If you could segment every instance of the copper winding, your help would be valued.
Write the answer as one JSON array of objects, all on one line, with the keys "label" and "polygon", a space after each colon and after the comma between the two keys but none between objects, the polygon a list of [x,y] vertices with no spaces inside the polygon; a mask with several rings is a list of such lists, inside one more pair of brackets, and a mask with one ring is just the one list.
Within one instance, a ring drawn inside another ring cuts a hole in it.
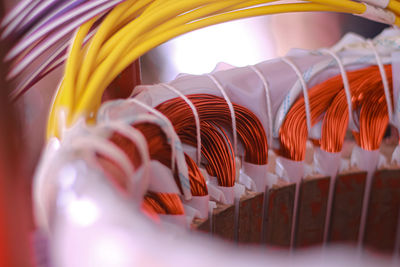
[{"label": "copper winding", "polygon": [[[217,177],[220,186],[233,186],[235,174],[235,157],[229,140],[222,127],[231,128],[231,118],[229,108],[226,102],[223,98],[211,95],[203,94],[187,95],[197,109],[201,123],[201,134],[202,140],[212,136],[209,143],[202,141],[202,153],[207,161],[206,168],[210,175]],[[262,165],[267,163],[268,148],[267,139],[262,125],[256,116],[249,110],[239,105],[234,104],[235,113],[237,121],[237,129],[239,137],[244,145],[245,149],[245,160],[254,164]],[[170,119],[182,141],[194,146],[198,143],[195,138],[195,125],[192,111],[185,101],[180,98],[173,98],[155,107]],[[218,125],[219,131],[217,132],[211,128]],[[216,142],[217,138],[221,141],[219,146]],[[209,151],[216,154],[215,156],[209,155]],[[229,143],[228,147],[224,148],[225,142]],[[225,153],[218,153],[218,151],[224,151]],[[216,164],[218,160],[222,163]],[[219,136],[218,132],[223,134]],[[226,159],[223,158],[226,154]]]},{"label": "copper winding", "polygon": [[[341,151],[346,134],[349,116],[348,115],[348,105],[343,85],[339,80],[341,76],[337,76],[331,79],[337,81],[336,87],[339,90],[331,104],[328,108],[323,120],[320,144],[322,150],[333,153],[337,153]],[[352,96],[352,104],[353,110],[357,105],[355,100],[358,98],[360,86],[358,86],[359,81],[363,80],[369,73],[369,69],[362,69],[354,71],[348,72],[348,76],[351,94]]]},{"label": "copper winding", "polygon": [[[305,106],[304,97],[300,97],[293,105],[287,114],[285,119],[279,131],[280,147],[278,154],[286,158],[297,161],[301,161],[305,159],[306,143],[308,136],[306,121]],[[317,85],[310,89],[308,93],[310,105],[311,124],[313,125],[317,123],[330,104],[333,98],[341,88],[336,85],[341,84],[341,78],[339,75],[330,79],[323,83]]]},{"label": "copper winding", "polygon": [[158,213],[155,211],[157,210],[153,204],[158,205],[157,203],[153,203],[149,201],[145,201],[143,200],[140,208],[143,213],[149,217],[154,221],[158,221],[159,219]]},{"label": "copper winding", "polygon": [[[150,158],[153,160],[157,160],[168,167],[171,167],[171,149],[166,139],[166,136],[158,126],[148,123],[140,123],[133,126],[143,133],[148,143]],[[103,155],[98,155],[99,162],[107,174],[111,181],[121,192],[126,193],[127,187],[127,179],[116,162],[112,162],[112,160]],[[188,167],[191,190],[192,195],[197,196],[203,196],[208,194],[208,192],[205,180],[202,174],[197,166],[189,156],[185,155],[185,157]],[[127,138],[117,133],[113,133],[109,139],[123,150],[132,162],[135,168],[139,167],[141,164],[141,158],[135,144]],[[167,196],[163,193],[154,193],[153,191],[152,196],[160,196],[156,198],[152,197],[163,205],[164,209],[168,212],[172,211],[172,214],[182,214],[180,209],[177,210],[174,208],[183,206],[178,194],[167,194]],[[149,211],[149,207],[154,207],[154,200],[151,202],[146,202],[145,209],[151,213],[151,210]],[[174,174],[175,181],[180,189],[181,187],[178,177],[178,173],[177,170]]]},{"label": "copper winding", "polygon": [[[323,120],[321,139],[319,142],[314,140],[315,144],[320,143],[321,149],[330,152],[340,152],[341,150],[348,123],[348,110],[346,98],[341,75],[337,75],[310,89],[309,94],[311,118],[312,125],[316,124],[319,120]],[[300,161],[304,159],[308,134],[306,123],[306,118],[304,104],[304,98],[300,97],[290,109],[280,130],[279,135],[281,145],[278,153],[282,156],[293,160]],[[383,106],[383,102],[386,105],[380,73],[377,66],[372,66],[359,70],[348,72],[348,77],[351,89],[353,109],[356,110],[361,105],[372,105],[364,102],[366,90],[375,90],[383,99],[382,108],[387,111]],[[378,133],[376,137],[368,137],[369,133],[363,129],[376,132],[385,131],[387,122],[382,118],[378,122],[374,121],[377,125],[372,128],[365,126],[375,119],[374,115],[366,115],[367,110],[372,111],[364,106],[363,119],[360,116],[360,129],[363,122],[363,127],[362,134],[364,139],[362,147],[376,147],[378,137],[382,134]],[[391,80],[391,66],[385,66],[388,79]],[[372,139],[376,141],[365,141]],[[370,142],[375,144],[366,144]]]},{"label": "copper winding", "polygon": [[[261,165],[267,164],[268,156],[268,147],[266,135],[263,126],[256,116],[249,110],[243,106],[232,103],[234,107],[237,126],[237,132],[240,140],[244,146],[245,150],[245,161],[251,163]],[[196,108],[201,121],[206,121],[223,127],[232,131],[231,113],[225,99],[217,96],[206,94],[193,94],[187,96]],[[165,114],[173,123],[177,133],[189,126],[194,125],[193,115],[188,105],[180,98],[173,98],[157,106],[156,109]]]},{"label": "copper winding", "polygon": [[[382,78],[377,67],[375,67],[373,71],[367,76],[360,86],[362,86],[366,92],[363,98],[361,106],[359,118],[360,124],[360,133],[353,133],[353,134],[359,146],[365,150],[374,150],[379,149],[381,143],[388,125],[389,118],[384,90],[383,89]],[[392,82],[392,70],[391,65],[386,65],[385,70],[391,92],[391,96],[393,96]],[[393,97],[391,99],[393,107]]]},{"label": "copper winding", "polygon": [[184,208],[180,199],[178,195],[177,194],[161,193],[147,192],[144,198],[144,202],[147,202],[144,205],[148,207],[151,206],[156,213],[160,214],[179,215],[183,215],[184,213]]},{"label": "copper winding", "polygon": [[198,167],[194,161],[194,160],[189,157],[189,156],[185,154],[185,159],[188,167],[189,173],[189,179],[190,183],[191,193],[194,196],[204,196],[208,195],[208,191],[206,183],[204,178]]},{"label": "copper winding", "polygon": [[[359,123],[360,133],[352,132],[359,146],[367,150],[373,150],[378,149],[388,124],[388,116],[384,91],[380,73],[378,67],[372,66],[349,73],[352,77],[350,84],[352,96],[352,102],[353,110],[359,114]],[[340,91],[335,98],[325,115],[323,123],[321,141],[321,149],[330,152],[341,152],[347,128],[348,118],[348,114],[347,103],[344,92]],[[391,65],[386,65],[385,69],[387,77],[391,82]],[[392,86],[390,81],[389,85]]]},{"label": "copper winding", "polygon": [[[219,127],[203,121],[201,124],[201,128],[202,147],[201,152],[206,162],[205,164],[205,168],[210,175],[216,177],[220,186],[230,187],[234,186],[235,180],[235,163],[232,145],[231,144],[224,130]],[[197,141],[195,131],[195,125],[189,126],[177,133],[178,134],[182,142],[190,145],[195,146]]]}]

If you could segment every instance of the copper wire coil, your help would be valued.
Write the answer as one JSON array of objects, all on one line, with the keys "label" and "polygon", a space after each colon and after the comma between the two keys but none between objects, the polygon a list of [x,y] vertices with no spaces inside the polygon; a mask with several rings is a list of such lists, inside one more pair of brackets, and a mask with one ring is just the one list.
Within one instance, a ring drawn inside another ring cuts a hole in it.
[{"label": "copper wire coil", "polygon": [[[234,107],[237,126],[238,137],[244,146],[245,150],[244,161],[251,163],[261,165],[267,164],[268,156],[268,147],[266,135],[263,126],[256,116],[249,110],[242,106],[232,103]],[[230,111],[225,99],[217,96],[206,94],[193,94],[187,96],[197,109],[200,121],[206,121],[223,127],[232,131],[232,124]],[[189,126],[195,126],[193,114],[190,108],[184,100],[180,98],[174,98],[160,104],[156,108],[170,119],[178,133]]]},{"label": "copper wire coil", "polygon": [[[374,150],[379,149],[381,143],[388,125],[389,119],[386,101],[380,76],[370,74],[372,75],[368,77],[371,82],[364,81],[365,87],[369,92],[365,94],[360,111],[360,133],[352,132],[359,146],[365,150]],[[391,67],[389,64],[386,68],[387,77],[389,81],[389,86],[392,92],[392,87]]]},{"label": "copper wire coil", "polygon": [[[145,137],[148,143],[149,151],[151,159],[160,161],[163,164],[168,167],[172,166],[171,165],[171,148],[169,144],[165,135],[159,127],[155,125],[147,123],[143,123],[139,124],[135,124],[134,127],[141,131]],[[185,159],[188,167],[191,190],[192,195],[197,196],[203,196],[208,194],[206,182],[203,176],[198,167],[192,160],[189,156],[185,155]],[[182,193],[182,190],[178,175],[177,166],[175,166],[175,171],[174,176],[175,180]]]},{"label": "copper wire coil", "polygon": [[143,201],[148,205],[152,207],[157,214],[181,215],[185,214],[184,213],[184,208],[180,199],[178,195],[177,194],[161,193],[147,192],[145,196]]},{"label": "copper wire coil", "polygon": [[[167,143],[166,136],[158,126],[148,123],[140,123],[133,126],[143,133],[148,143],[150,158],[154,160],[157,160],[168,167],[171,167],[171,151],[170,144]],[[103,155],[98,155],[99,162],[107,174],[111,181],[121,192],[126,193],[127,187],[127,179],[118,164],[110,159]],[[189,156],[185,155],[185,159],[187,163],[188,168],[191,192],[195,196],[204,196],[208,194],[208,192],[205,180],[202,174],[197,166]],[[122,149],[128,156],[135,168],[139,167],[141,163],[140,155],[134,143],[127,138],[117,133],[113,133],[110,140]],[[159,197],[155,199],[162,204],[166,212],[172,211],[177,214],[180,214],[180,210],[174,209],[183,205],[178,194],[169,194],[168,197]],[[180,189],[181,187],[178,177],[177,167],[175,168],[174,179]],[[147,209],[155,205],[148,205],[144,207]],[[164,193],[153,193],[153,195],[162,194]],[[152,208],[148,211],[151,213]]]},{"label": "copper wire coil", "polygon": [[[201,122],[201,129],[202,147],[201,152],[206,162],[205,167],[209,175],[216,177],[220,186],[231,187],[235,184],[235,160],[232,145],[223,129],[219,127],[206,122]],[[195,126],[188,126],[178,134],[182,142],[194,146],[196,145],[197,140],[195,132]]]},{"label": "copper wire coil", "polygon": [[[346,98],[341,75],[337,75],[320,84],[317,85],[310,89],[309,94],[311,118],[312,125],[316,124],[319,120],[323,120],[320,144],[321,149],[330,152],[340,152],[341,150],[347,128],[348,120],[348,110]],[[304,160],[308,135],[306,121],[304,97],[300,97],[294,104],[287,114],[280,130],[279,136],[281,145],[278,153],[282,156],[293,160],[300,161]],[[363,103],[368,86],[372,86],[371,89],[378,91],[384,98],[384,92],[379,71],[376,65],[355,71],[347,72],[351,90],[353,110],[356,110]],[[385,66],[388,79],[391,79],[391,66]],[[365,133],[366,137],[369,134]],[[314,143],[317,143],[314,139]]]},{"label": "copper wire coil", "polygon": [[[352,105],[353,109],[358,115],[360,133],[352,132],[359,146],[367,150],[374,150],[379,148],[381,142],[387,126],[388,120],[388,116],[384,91],[380,73],[378,67],[373,66],[356,71],[357,75],[350,82],[352,97]],[[342,90],[337,95],[325,114],[323,123],[321,139],[321,149],[330,152],[341,152],[347,128],[348,120],[348,110],[347,103],[344,91]],[[386,75],[390,81],[389,85],[392,89],[391,80],[392,74],[390,65],[385,66]]]},{"label": "copper wire coil", "polygon": [[194,161],[194,160],[189,157],[189,156],[185,154],[185,159],[188,167],[189,173],[189,179],[190,183],[191,193],[194,196],[204,196],[208,195],[208,191],[206,183],[204,178],[198,167]]},{"label": "copper wire coil", "polygon": [[[145,201],[143,200],[141,204],[141,211],[146,215],[152,219],[154,221],[158,221],[159,219],[158,213],[156,212],[156,208],[154,208],[153,203],[152,203],[149,201]],[[159,205],[157,204],[155,204],[155,205]]]}]

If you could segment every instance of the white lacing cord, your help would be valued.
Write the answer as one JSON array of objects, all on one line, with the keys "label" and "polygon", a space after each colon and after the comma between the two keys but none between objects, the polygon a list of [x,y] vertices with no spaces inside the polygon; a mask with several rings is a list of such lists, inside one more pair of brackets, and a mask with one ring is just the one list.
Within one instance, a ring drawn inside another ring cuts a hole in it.
[{"label": "white lacing cord", "polygon": [[267,106],[268,126],[268,134],[269,132],[268,138],[268,142],[270,147],[272,147],[273,133],[273,126],[272,107],[271,101],[270,90],[269,85],[266,79],[260,71],[256,66],[250,65],[252,66],[249,66],[257,75],[262,82],[264,88],[266,101]]},{"label": "white lacing cord", "polygon": [[390,88],[389,85],[385,70],[380,56],[374,44],[371,40],[367,40],[368,45],[370,46],[373,51],[376,58],[377,65],[378,65],[382,80],[386,101],[388,111],[389,121],[389,122],[393,124],[393,108],[391,100]]},{"label": "white lacing cord", "polygon": [[201,160],[201,150],[202,146],[201,137],[201,132],[200,119],[196,108],[192,102],[182,93],[171,85],[163,83],[162,86],[170,90],[175,93],[187,103],[191,109],[194,117],[195,119],[196,130],[197,146],[197,165],[200,166]]},{"label": "white lacing cord", "polygon": [[[105,127],[117,132],[127,138],[138,148],[142,162],[143,167],[145,168],[146,172],[150,169],[150,159],[149,152],[146,139],[140,131],[133,127],[129,126],[125,123],[121,121],[112,120],[105,123],[106,124],[99,125],[99,127]],[[139,177],[137,181],[133,182],[140,182],[139,180],[144,177]],[[141,174],[145,176],[145,173]],[[133,183],[132,186],[136,186]]]},{"label": "white lacing cord", "polygon": [[306,121],[308,133],[310,136],[312,127],[311,126],[311,117],[309,101],[308,92],[308,88],[304,78],[303,75],[299,69],[293,62],[293,61],[286,57],[282,57],[282,61],[289,65],[294,71],[298,77],[302,87],[305,104]]},{"label": "white lacing cord", "polygon": [[134,169],[132,164],[125,152],[122,151],[122,149],[110,141],[107,140],[94,135],[87,135],[75,137],[69,145],[70,148],[79,149],[88,148],[92,150],[108,157],[121,167],[127,177],[130,177],[134,175]]},{"label": "white lacing cord", "polygon": [[235,156],[238,155],[237,152],[237,133],[236,120],[234,108],[232,103],[227,95],[225,90],[221,84],[213,75],[209,74],[207,74],[207,75],[213,82],[217,87],[223,96],[225,100],[226,101],[230,111],[232,124],[232,128],[234,149]]},{"label": "white lacing cord", "polygon": [[[362,250],[365,233],[369,202],[371,191],[372,182],[373,176],[372,174],[368,174],[366,180],[364,193],[362,206],[360,222],[358,238],[358,243],[357,245],[358,251],[360,254]],[[389,119],[389,123],[393,123],[393,114],[391,99],[390,90],[386,74],[383,63],[377,50],[374,44],[371,40],[367,40],[367,43],[373,51],[375,56],[378,67],[381,75],[386,101]]]},{"label": "white lacing cord", "polygon": [[[339,68],[342,78],[343,82],[343,86],[345,91],[347,103],[348,106],[349,128],[354,131],[358,131],[358,128],[357,128],[353,118],[352,104],[350,86],[347,74],[341,59],[335,52],[329,49],[321,49],[320,51],[324,53],[328,54],[334,58]],[[330,177],[330,185],[328,194],[328,198],[324,229],[323,244],[326,245],[328,241],[328,237],[329,233],[333,202],[334,194],[334,189],[336,180],[336,176],[332,176],[334,177]]]},{"label": "white lacing cord", "polygon": [[[130,98],[125,101],[132,102],[145,109],[154,115],[159,118],[167,124],[169,128],[173,130],[173,126],[167,117],[163,114],[157,110],[146,104],[138,100],[133,98]],[[175,144],[176,142],[175,135],[168,135],[171,139],[171,169],[173,173],[175,170],[175,161],[177,156],[176,153]]]},{"label": "white lacing cord", "polygon": [[120,119],[129,124],[146,123],[157,124],[170,140],[171,151],[172,150],[176,152],[171,152],[171,167],[173,174],[175,170],[175,162],[177,162],[178,170],[178,175],[182,188],[185,199],[188,200],[192,197],[190,189],[190,184],[188,167],[185,158],[182,148],[180,140],[174,130],[173,126],[169,120],[163,114],[155,110],[149,106],[135,99],[130,99],[125,100],[140,105],[150,111],[152,110],[156,111],[152,114],[144,113],[138,115],[134,115],[128,116]]},{"label": "white lacing cord", "polygon": [[344,89],[345,91],[348,108],[349,128],[354,131],[358,131],[358,128],[355,122],[353,117],[353,113],[351,95],[351,90],[347,74],[343,63],[339,56],[333,51],[327,48],[319,50],[321,51],[332,56],[335,60],[339,68],[342,77]]},{"label": "white lacing cord", "polygon": [[[305,104],[306,121],[308,133],[309,136],[311,133],[311,117],[309,101],[308,92],[308,88],[302,73],[299,68],[295,65],[293,61],[286,57],[282,57],[282,61],[289,65],[297,75],[302,87]],[[291,235],[290,246],[291,251],[293,251],[295,245],[296,231],[297,226],[296,223],[298,215],[298,206],[300,194],[300,187],[302,183],[302,178],[296,184],[294,204],[292,219]]]}]

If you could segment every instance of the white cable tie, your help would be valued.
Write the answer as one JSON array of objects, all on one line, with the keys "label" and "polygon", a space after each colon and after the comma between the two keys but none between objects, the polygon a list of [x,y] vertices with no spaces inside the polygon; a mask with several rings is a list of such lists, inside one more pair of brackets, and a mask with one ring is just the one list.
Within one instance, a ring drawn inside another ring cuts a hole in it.
[{"label": "white cable tie", "polygon": [[236,120],[235,113],[233,105],[220,82],[212,75],[211,74],[207,74],[207,75],[214,83],[217,87],[219,89],[228,105],[231,114],[232,126],[233,138],[235,157],[237,154],[237,133]]},{"label": "white cable tie", "polygon": [[344,89],[345,91],[348,108],[349,128],[354,131],[359,131],[354,120],[353,115],[352,102],[351,97],[352,99],[350,86],[347,74],[343,63],[339,56],[333,51],[325,48],[320,50],[332,56],[335,60],[339,68],[342,77]]},{"label": "white cable tie", "polygon": [[367,40],[368,45],[372,48],[373,51],[376,58],[377,65],[378,65],[381,76],[382,81],[386,100],[387,107],[388,111],[389,121],[392,124],[394,124],[393,117],[393,108],[391,98],[390,89],[388,81],[386,74],[385,69],[380,56],[376,48],[376,47],[371,40]]},{"label": "white cable tie", "polygon": [[108,157],[115,163],[119,165],[122,169],[127,177],[131,177],[134,173],[134,169],[132,164],[125,152],[119,147],[110,141],[101,138],[94,135],[86,136],[75,137],[69,145],[69,147],[77,149],[81,149],[85,147]]},{"label": "white cable tie", "polygon": [[172,86],[168,84],[162,83],[161,85],[175,93],[187,103],[192,111],[193,115],[195,119],[196,130],[197,144],[197,165],[200,166],[201,160],[201,150],[202,146],[201,137],[201,128],[199,115],[196,108],[192,102],[181,92]]},{"label": "white cable tie", "polygon": [[[132,102],[140,106],[148,111],[152,114],[154,115],[165,122],[168,126],[168,127],[173,129],[173,126],[167,117],[163,114],[157,110],[146,104],[133,98],[130,98],[126,101],[131,102]],[[174,135],[171,135],[171,169],[173,173],[175,170],[175,161],[177,156],[176,151],[175,144],[176,140]]]},{"label": "white cable tie", "polygon": [[392,25],[395,23],[396,19],[396,15],[392,12],[388,10],[378,7],[364,3],[363,3],[366,7],[366,9],[364,13],[360,14],[353,14],[357,16],[358,16],[374,21],[387,24]]},{"label": "white cable tie", "polygon": [[[150,157],[147,142],[145,138],[141,132],[135,128],[127,125],[121,121],[111,120],[113,121],[109,121],[102,125],[98,125],[101,127],[105,127],[109,128],[114,131],[117,132],[127,138],[138,148],[141,160],[144,167],[146,171],[139,179],[143,178],[147,179],[147,173],[150,168]],[[131,189],[134,190],[137,185],[133,184]],[[134,182],[140,182],[139,180]]]},{"label": "white cable tie", "polygon": [[273,133],[273,125],[272,106],[270,92],[270,88],[268,83],[266,79],[260,71],[256,66],[251,65],[250,68],[251,69],[256,73],[260,80],[261,80],[264,87],[265,94],[267,107],[268,125],[268,129],[269,133],[268,138],[268,143],[270,147],[272,147]]},{"label": "white cable tie", "polygon": [[306,119],[308,134],[309,136],[311,133],[311,128],[312,130],[311,121],[311,117],[309,100],[308,93],[308,88],[302,73],[301,72],[299,68],[295,65],[293,61],[286,57],[282,57],[282,61],[289,65],[294,71],[298,77],[300,82],[302,86],[303,93],[305,104]]},{"label": "white cable tie", "polygon": [[[147,105],[135,99],[128,99],[127,102],[134,103],[142,106],[150,111],[155,110],[154,114],[143,113],[138,115],[133,114],[133,115],[123,118],[124,122],[129,124],[146,123],[150,123],[158,125],[161,129],[171,140],[169,140],[171,149],[171,169],[174,174],[175,170],[175,162],[177,163],[178,169],[178,175],[182,188],[185,199],[188,200],[192,197],[190,189],[189,171],[186,163],[184,154],[182,149],[182,145],[179,138],[174,130],[172,123],[163,114]],[[156,114],[160,116],[154,115]]]},{"label": "white cable tie", "polygon": [[388,5],[390,1],[391,0],[362,0],[359,2],[363,2],[363,3],[372,5],[376,7],[382,8],[386,8]]}]

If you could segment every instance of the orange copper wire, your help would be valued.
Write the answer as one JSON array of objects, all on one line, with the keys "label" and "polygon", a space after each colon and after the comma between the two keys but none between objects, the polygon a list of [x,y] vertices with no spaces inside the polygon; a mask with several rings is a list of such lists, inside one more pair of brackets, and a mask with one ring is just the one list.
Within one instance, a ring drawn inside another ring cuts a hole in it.
[{"label": "orange copper wire", "polygon": [[[133,126],[143,133],[148,143],[150,158],[159,161],[168,167],[171,167],[171,150],[170,146],[167,142],[166,136],[158,126],[148,123],[141,123]],[[122,170],[118,165],[105,155],[98,155],[98,158],[101,165],[113,184],[115,184],[118,189],[126,194],[128,179],[124,174]],[[153,193],[152,196],[158,196],[153,198],[152,202],[147,201],[144,207],[149,213],[156,207],[153,201],[157,200],[157,203],[161,203],[163,208],[167,214],[183,214],[181,211],[182,202],[177,194],[173,194]],[[206,183],[202,174],[191,158],[185,155],[185,157],[188,167],[191,190],[192,195],[197,196],[203,196],[208,194]],[[136,146],[131,140],[117,133],[113,133],[110,140],[122,149],[130,159],[135,167],[141,166],[141,159]],[[182,188],[178,178],[177,168],[174,177],[179,188]],[[157,212],[159,213],[160,209],[158,207]],[[174,213],[168,213],[172,211]]]},{"label": "orange copper wire", "polygon": [[208,191],[206,183],[204,178],[198,167],[194,161],[194,160],[185,154],[185,159],[188,167],[189,173],[189,179],[190,183],[191,193],[194,196],[204,196],[208,195]]},{"label": "orange copper wire", "polygon": [[[235,185],[235,163],[232,145],[223,129],[204,121],[201,124],[201,129],[202,147],[201,152],[206,161],[205,168],[210,175],[216,177],[220,186],[230,187]],[[195,132],[195,125],[184,128],[186,130],[182,130],[178,133],[182,142],[194,146],[196,145],[197,140]]]},{"label": "orange copper wire", "polygon": [[145,206],[151,206],[155,212],[159,214],[182,215],[184,214],[184,208],[180,199],[178,195],[177,194],[161,193],[147,192],[144,198]]},{"label": "orange copper wire", "polygon": [[[386,128],[388,122],[385,96],[379,70],[377,66],[372,66],[349,73],[352,77],[350,83],[352,98],[352,107],[359,115],[359,123],[360,133],[353,132],[354,137],[359,145],[366,150],[373,150],[378,149]],[[330,152],[341,152],[347,128],[348,120],[348,113],[347,102],[345,97],[345,93],[343,90],[338,93],[325,114],[322,128],[321,143],[321,149]],[[391,65],[386,65],[385,69],[387,77],[390,82],[389,84],[391,88]]]},{"label": "orange copper wire", "polygon": [[[342,146],[347,128],[348,120],[348,116],[347,103],[341,75],[337,75],[320,84],[317,85],[310,89],[309,94],[311,118],[312,125],[316,124],[322,117],[323,121],[320,144],[321,149],[330,152],[337,152],[341,151]],[[304,159],[308,134],[306,123],[305,107],[304,98],[300,97],[295,103],[289,111],[281,128],[279,135],[281,146],[278,152],[280,155],[293,160],[300,161]],[[362,82],[368,78],[369,83],[374,82],[374,88],[379,88],[380,93],[383,93],[379,71],[375,65],[364,69],[349,72],[348,75],[352,96],[353,109],[357,109],[357,107],[364,94],[365,86]],[[386,66],[386,71],[389,79],[391,75],[389,70],[390,66]],[[314,139],[315,144],[319,143]]]},{"label": "orange copper wire", "polygon": [[[150,158],[159,161],[166,166],[169,167],[171,166],[171,148],[164,133],[158,126],[152,124],[146,123],[142,123],[138,124],[135,124],[134,127],[141,131],[145,137],[148,143]],[[192,195],[197,196],[203,196],[208,194],[206,183],[204,178],[197,165],[193,162],[191,158],[185,155],[186,162],[188,167],[189,175],[189,179],[191,187],[191,191]],[[175,168],[176,171],[174,175],[175,181],[181,190],[181,186],[178,175],[177,168]]]},{"label": "orange copper wire", "polygon": [[[245,149],[245,161],[255,164],[262,165],[267,164],[268,156],[268,147],[266,135],[263,127],[261,123],[255,115],[251,111],[244,107],[233,103],[237,126],[238,135]],[[232,131],[231,113],[225,99],[217,96],[206,94],[194,94],[187,96],[197,109],[200,121],[206,121],[223,127]],[[156,109],[165,114],[172,122],[177,132],[178,133],[190,126],[195,126],[192,112],[190,108],[184,100],[180,98],[173,98],[157,106]]]},{"label": "orange copper wire", "polygon": [[159,217],[157,212],[153,205],[148,201],[143,200],[141,204],[141,211],[150,218],[154,221],[159,221]]},{"label": "orange copper wire", "polygon": [[[201,153],[207,162],[205,165],[207,172],[212,176],[216,177],[220,186],[232,187],[235,182],[235,159],[231,144],[224,130],[217,125],[204,120],[200,116],[200,123],[202,144]],[[193,117],[193,112],[184,100],[180,98],[174,98],[163,103],[155,107],[167,117],[169,118],[182,142],[194,146],[197,144],[196,128],[195,121]]]},{"label": "orange copper wire", "polygon": [[[359,146],[365,150],[374,150],[379,149],[381,143],[388,125],[389,120],[387,106],[382,82],[382,78],[378,69],[378,67],[374,67],[374,69],[359,86],[364,88],[365,93],[361,105],[359,118],[360,124],[360,133],[352,132]],[[386,65],[385,70],[391,92],[391,96],[393,96],[392,82],[392,70],[391,65]],[[391,99],[393,107],[393,97]]]},{"label": "orange copper wire", "polygon": [[[306,122],[305,106],[304,97],[300,97],[293,105],[287,114],[279,132],[280,146],[278,153],[282,156],[289,159],[297,161],[301,161],[305,159],[306,144],[308,133]],[[323,83],[317,85],[310,89],[308,93],[309,97],[311,120],[311,124],[313,125],[321,119],[321,115],[324,113],[331,103],[333,98],[343,86],[337,86],[342,83],[342,78],[338,76],[335,77],[330,79]]]}]

